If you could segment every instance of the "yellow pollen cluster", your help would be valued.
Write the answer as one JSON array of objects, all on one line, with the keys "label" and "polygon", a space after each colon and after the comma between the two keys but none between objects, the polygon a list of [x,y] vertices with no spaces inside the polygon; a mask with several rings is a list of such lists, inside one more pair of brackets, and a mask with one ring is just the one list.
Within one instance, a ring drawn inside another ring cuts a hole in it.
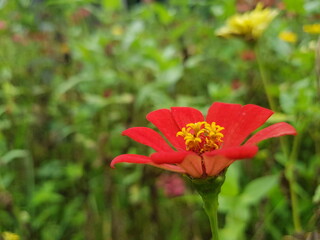
[{"label": "yellow pollen cluster", "polygon": [[220,146],[223,141],[222,138],[225,136],[221,132],[224,128],[218,125],[214,121],[210,124],[206,122],[199,122],[195,123],[189,123],[179,131],[176,135],[177,137],[180,136],[184,138],[186,146],[186,150],[194,151],[199,154],[207,151],[211,151],[220,148]]}]

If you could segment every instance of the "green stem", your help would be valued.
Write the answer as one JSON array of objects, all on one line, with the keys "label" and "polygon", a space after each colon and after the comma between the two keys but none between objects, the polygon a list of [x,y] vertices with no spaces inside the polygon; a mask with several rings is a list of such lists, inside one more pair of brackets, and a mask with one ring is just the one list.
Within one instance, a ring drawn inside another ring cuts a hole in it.
[{"label": "green stem", "polygon": [[[301,140],[301,135],[297,135],[294,139],[291,154],[288,163],[286,167],[287,173],[286,171],[286,176],[288,180],[289,184],[290,196],[291,200],[292,214],[294,226],[296,232],[301,232],[302,230],[299,212],[298,209],[298,199],[294,188],[296,179],[295,178],[295,171],[294,167],[296,163],[298,150]],[[301,124],[302,127],[305,124]]]},{"label": "green stem", "polygon": [[315,61],[316,77],[316,85],[318,100],[320,100],[320,38],[319,36],[316,48],[316,57]]},{"label": "green stem", "polygon": [[268,87],[269,85],[269,81],[264,67],[263,62],[261,59],[259,50],[258,48],[259,44],[257,43],[254,49],[256,56],[258,66],[261,78],[264,88],[268,101],[270,107],[274,112],[276,109],[273,98],[270,92]]},{"label": "green stem", "polygon": [[[288,146],[285,138],[280,138],[280,142],[281,148],[285,157],[288,161],[285,167],[286,177],[289,183],[290,198],[292,210],[292,219],[295,231],[300,233],[302,230],[299,212],[298,209],[298,204],[299,206],[298,199],[296,193],[294,189],[295,182],[294,171],[294,166],[297,153],[296,154],[300,140],[298,136],[295,137],[291,154],[291,156],[289,156],[287,145]],[[265,91],[268,101],[270,108],[274,111],[276,111],[275,103],[271,94],[268,87],[269,86],[269,82],[263,62],[260,56],[259,48],[259,44],[257,43],[254,48],[256,55],[257,62],[261,78]]]},{"label": "green stem", "polygon": [[218,210],[218,196],[220,192],[222,184],[224,183],[225,177],[224,172],[220,175],[215,177],[211,177],[202,179],[191,179],[192,182],[194,186],[202,198],[204,204],[203,206],[206,213],[209,219],[212,235],[212,240],[219,240],[218,227],[218,216],[217,218]]},{"label": "green stem", "polygon": [[294,228],[297,233],[302,232],[301,222],[300,220],[300,216],[297,208],[298,204],[298,200],[296,195],[295,193],[294,186],[295,180],[296,179],[292,178],[287,180],[289,180],[290,195],[292,208],[292,219],[293,217]]},{"label": "green stem", "polygon": [[[265,68],[262,60],[260,56],[261,56],[259,50],[259,46],[258,42],[255,46],[254,50],[255,50],[256,57],[259,70],[261,79],[265,90],[266,95],[268,100],[269,106],[274,112],[276,112],[276,108],[275,103],[273,99],[272,95],[269,90],[268,85],[269,87],[269,80],[267,76]],[[285,138],[280,138],[280,143],[282,151],[287,159],[288,159],[288,152],[287,143]]]},{"label": "green stem", "polygon": [[211,199],[207,199],[203,198],[202,197],[204,204],[203,206],[208,217],[209,218],[212,235],[212,240],[219,240],[218,227],[218,220],[217,216],[218,206],[218,194]]}]

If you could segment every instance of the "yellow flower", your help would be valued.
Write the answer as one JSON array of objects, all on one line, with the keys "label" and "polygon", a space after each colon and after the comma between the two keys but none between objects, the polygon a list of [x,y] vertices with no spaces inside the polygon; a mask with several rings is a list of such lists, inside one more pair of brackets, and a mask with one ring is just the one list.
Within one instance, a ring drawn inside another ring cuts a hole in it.
[{"label": "yellow flower", "polygon": [[284,31],[280,33],[278,37],[282,40],[286,42],[292,43],[296,43],[297,41],[297,35],[294,33],[290,31]]},{"label": "yellow flower", "polygon": [[6,240],[20,240],[20,239],[19,235],[9,232],[3,232],[2,235],[3,239]]},{"label": "yellow flower", "polygon": [[304,25],[303,27],[303,31],[307,33],[314,34],[320,34],[320,24],[318,23],[319,24],[314,24]]},{"label": "yellow flower", "polygon": [[237,14],[233,16],[228,19],[226,25],[217,30],[216,33],[219,36],[229,38],[227,37],[238,36],[242,37],[247,40],[255,40],[259,38],[269,25],[272,20],[277,16],[278,12],[277,10],[273,10],[269,8],[263,9],[262,3],[259,3],[254,10],[241,14]]},{"label": "yellow flower", "polygon": [[119,36],[123,35],[124,29],[120,26],[116,26],[118,25],[114,26],[113,26],[111,30],[111,33],[115,36]]}]

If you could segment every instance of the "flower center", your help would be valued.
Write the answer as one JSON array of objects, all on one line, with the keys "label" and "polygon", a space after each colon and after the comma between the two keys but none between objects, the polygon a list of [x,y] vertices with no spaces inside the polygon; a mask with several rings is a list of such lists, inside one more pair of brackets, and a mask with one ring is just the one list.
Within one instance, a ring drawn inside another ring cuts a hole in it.
[{"label": "flower center", "polygon": [[180,136],[184,138],[186,146],[186,150],[196,152],[197,154],[201,154],[205,152],[214,150],[219,149],[222,142],[223,142],[222,138],[225,136],[220,132],[225,128],[218,125],[214,122],[210,124],[206,122],[197,122],[195,123],[189,123],[179,131],[176,135],[178,137]]}]

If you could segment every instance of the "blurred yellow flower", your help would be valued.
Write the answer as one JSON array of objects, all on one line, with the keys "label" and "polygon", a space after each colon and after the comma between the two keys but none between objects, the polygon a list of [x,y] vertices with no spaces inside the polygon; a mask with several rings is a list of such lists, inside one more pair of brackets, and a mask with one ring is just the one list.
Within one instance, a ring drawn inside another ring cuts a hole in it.
[{"label": "blurred yellow flower", "polygon": [[3,232],[2,235],[3,239],[6,240],[20,240],[20,239],[19,235],[9,232]]},{"label": "blurred yellow flower", "polygon": [[222,27],[216,31],[217,36],[226,37],[226,38],[236,36],[242,37],[247,40],[255,40],[259,38],[269,25],[272,20],[277,16],[278,12],[277,10],[273,10],[269,8],[263,8],[263,4],[259,3],[254,10],[241,14],[237,14],[233,16],[228,19],[226,25]]},{"label": "blurred yellow flower", "polygon": [[307,33],[314,34],[320,34],[320,25],[318,22],[317,24],[313,24],[305,25],[303,27],[303,31]]},{"label": "blurred yellow flower", "polygon": [[123,35],[124,29],[120,26],[113,26],[111,30],[112,34],[115,36],[119,36]]},{"label": "blurred yellow flower", "polygon": [[292,43],[296,43],[297,41],[297,35],[294,33],[290,31],[284,31],[280,33],[278,37],[282,40],[286,42]]}]

